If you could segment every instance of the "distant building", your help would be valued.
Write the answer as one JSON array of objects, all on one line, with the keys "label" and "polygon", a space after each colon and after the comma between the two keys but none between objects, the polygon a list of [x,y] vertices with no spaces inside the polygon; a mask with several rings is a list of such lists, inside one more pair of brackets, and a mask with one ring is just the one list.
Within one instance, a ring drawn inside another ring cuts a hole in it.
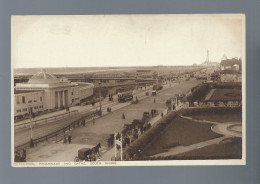
[{"label": "distant building", "polygon": [[79,104],[83,100],[93,95],[94,84],[88,83],[73,83],[67,80],[63,79],[59,79],[55,77],[55,76],[44,71],[43,71],[31,77],[27,83],[17,83],[14,90],[14,109],[15,107],[14,113],[15,117],[18,116],[22,116],[30,113],[30,111],[36,113],[42,111],[48,111],[54,109],[61,109],[75,105]]},{"label": "distant building", "polygon": [[242,64],[241,59],[236,58],[228,59],[225,57],[223,57],[220,64],[220,70],[234,70],[241,71],[242,68],[241,67]]},{"label": "distant building", "polygon": [[136,70],[136,76],[143,78],[153,78],[154,74],[155,76],[154,71],[150,70],[149,70]]},{"label": "distant building", "polygon": [[220,81],[223,82],[242,82],[242,75],[240,71],[234,70],[224,70],[220,71]]}]

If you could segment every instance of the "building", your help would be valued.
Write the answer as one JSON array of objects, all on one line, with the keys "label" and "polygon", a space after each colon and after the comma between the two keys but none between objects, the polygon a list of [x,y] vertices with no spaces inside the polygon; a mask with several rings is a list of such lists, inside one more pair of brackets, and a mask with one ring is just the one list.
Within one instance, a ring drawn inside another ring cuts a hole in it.
[{"label": "building", "polygon": [[44,91],[42,90],[16,90],[15,88],[14,93],[14,113],[15,117],[26,115],[29,115],[30,112],[40,112],[45,110],[44,107]]},{"label": "building", "polygon": [[242,69],[241,67],[242,63],[241,59],[236,58],[228,59],[226,57],[222,57],[225,58],[221,60],[220,66],[220,70],[232,70],[241,71]]},{"label": "building", "polygon": [[42,71],[31,77],[27,83],[17,83],[15,87],[14,94],[14,106],[15,110],[14,113],[15,117],[24,115],[29,114],[30,110],[35,113],[42,111],[47,111],[55,109],[61,109],[73,106],[78,104],[85,99],[93,95],[94,84],[88,83],[73,83],[65,79],[58,79],[53,75],[44,71]]},{"label": "building", "polygon": [[241,71],[233,70],[222,70],[224,71],[220,71],[220,81],[223,82],[242,82],[242,75]]}]

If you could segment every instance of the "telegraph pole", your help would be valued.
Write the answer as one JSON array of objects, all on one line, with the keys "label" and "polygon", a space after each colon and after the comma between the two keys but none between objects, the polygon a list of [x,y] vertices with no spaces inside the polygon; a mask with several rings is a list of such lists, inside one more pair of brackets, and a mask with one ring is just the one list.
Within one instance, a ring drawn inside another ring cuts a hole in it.
[{"label": "telegraph pole", "polygon": [[115,153],[113,154],[115,154],[115,158],[117,158],[117,145],[121,146],[120,147],[120,154],[121,162],[123,159],[123,150],[122,141],[123,143],[122,133],[118,141],[116,138],[118,134],[119,133],[115,133],[114,136]]},{"label": "telegraph pole", "polygon": [[34,147],[33,138],[33,129],[31,119],[32,121],[32,107],[29,106],[30,121],[30,147]]},{"label": "telegraph pole", "polygon": [[115,160],[117,156],[117,149],[116,145],[117,145],[116,141],[116,137],[117,133],[114,133],[114,146],[115,150],[114,148],[115,153],[114,151],[115,156]]},{"label": "telegraph pole", "polygon": [[102,111],[101,98],[101,82],[99,82],[99,97],[100,111],[100,117],[102,115]]},{"label": "telegraph pole", "polygon": [[122,139],[123,141],[122,136],[121,134],[120,148],[121,146],[121,162],[123,159],[123,155],[122,152],[123,154],[122,145]]}]

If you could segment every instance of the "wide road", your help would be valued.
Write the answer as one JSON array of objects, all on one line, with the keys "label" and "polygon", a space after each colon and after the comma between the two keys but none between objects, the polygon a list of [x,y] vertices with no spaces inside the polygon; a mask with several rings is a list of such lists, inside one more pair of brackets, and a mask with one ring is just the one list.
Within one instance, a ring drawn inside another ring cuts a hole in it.
[{"label": "wide road", "polygon": [[[49,145],[45,145],[41,147],[39,144],[38,148],[32,149],[28,152],[28,161],[48,161],[52,162],[57,161],[56,158],[63,161],[72,161],[77,154],[79,148],[92,146],[101,143],[102,147],[102,152],[108,151],[107,144],[107,140],[110,134],[121,131],[125,123],[131,123],[135,119],[141,119],[144,111],[150,112],[152,108],[153,109],[157,109],[159,113],[166,109],[166,105],[165,103],[167,99],[175,96],[177,94],[183,93],[187,93],[190,89],[200,83],[202,81],[192,80],[188,81],[184,81],[179,84],[175,85],[158,93],[156,97],[150,96],[141,100],[140,100],[138,104],[134,104],[128,105],[115,111],[112,107],[112,112],[105,115],[95,120],[95,124],[91,123],[92,122],[87,123],[85,127],[75,128],[72,132],[72,145],[62,145],[62,143],[50,143]],[[126,119],[121,118],[124,112]],[[155,97],[155,103],[153,102]],[[125,103],[120,104],[124,105]],[[73,151],[70,149],[74,149]]]},{"label": "wide road", "polygon": [[[75,113],[62,119],[57,120],[53,120],[49,122],[45,123],[46,122],[35,124],[37,125],[33,125],[32,133],[33,135],[33,139],[36,139],[44,136],[64,128],[73,122],[81,118],[89,115],[96,111],[96,109],[99,109],[99,103],[96,103],[94,107],[90,105],[86,106],[80,106],[72,107],[73,110],[77,109],[80,113]],[[14,128],[14,146],[16,147],[20,145],[22,145],[29,142],[31,135],[31,131],[29,126],[25,127],[21,126],[21,127]],[[117,97],[115,97],[113,102],[105,101],[102,102],[102,110],[103,114],[106,114],[106,108],[109,107],[116,109],[120,108],[129,104],[129,102],[127,103],[121,104],[117,101]],[[141,99],[145,97],[146,90],[147,91],[151,92],[152,88],[150,87],[145,90],[134,91],[134,95]],[[89,118],[85,120],[89,120],[91,118]]]}]

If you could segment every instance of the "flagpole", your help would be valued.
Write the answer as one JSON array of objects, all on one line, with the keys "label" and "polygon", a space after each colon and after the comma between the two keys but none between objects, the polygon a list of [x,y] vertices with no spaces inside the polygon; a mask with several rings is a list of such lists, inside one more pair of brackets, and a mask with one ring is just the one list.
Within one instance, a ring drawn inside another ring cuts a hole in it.
[{"label": "flagpole", "polygon": [[114,141],[115,153],[114,152],[115,156],[115,161],[116,159],[116,152],[117,154],[116,145],[116,132],[114,135]]},{"label": "flagpole", "polygon": [[122,136],[121,134],[121,146],[120,144],[121,150],[121,162],[123,160],[122,149],[122,139],[123,141]]}]

